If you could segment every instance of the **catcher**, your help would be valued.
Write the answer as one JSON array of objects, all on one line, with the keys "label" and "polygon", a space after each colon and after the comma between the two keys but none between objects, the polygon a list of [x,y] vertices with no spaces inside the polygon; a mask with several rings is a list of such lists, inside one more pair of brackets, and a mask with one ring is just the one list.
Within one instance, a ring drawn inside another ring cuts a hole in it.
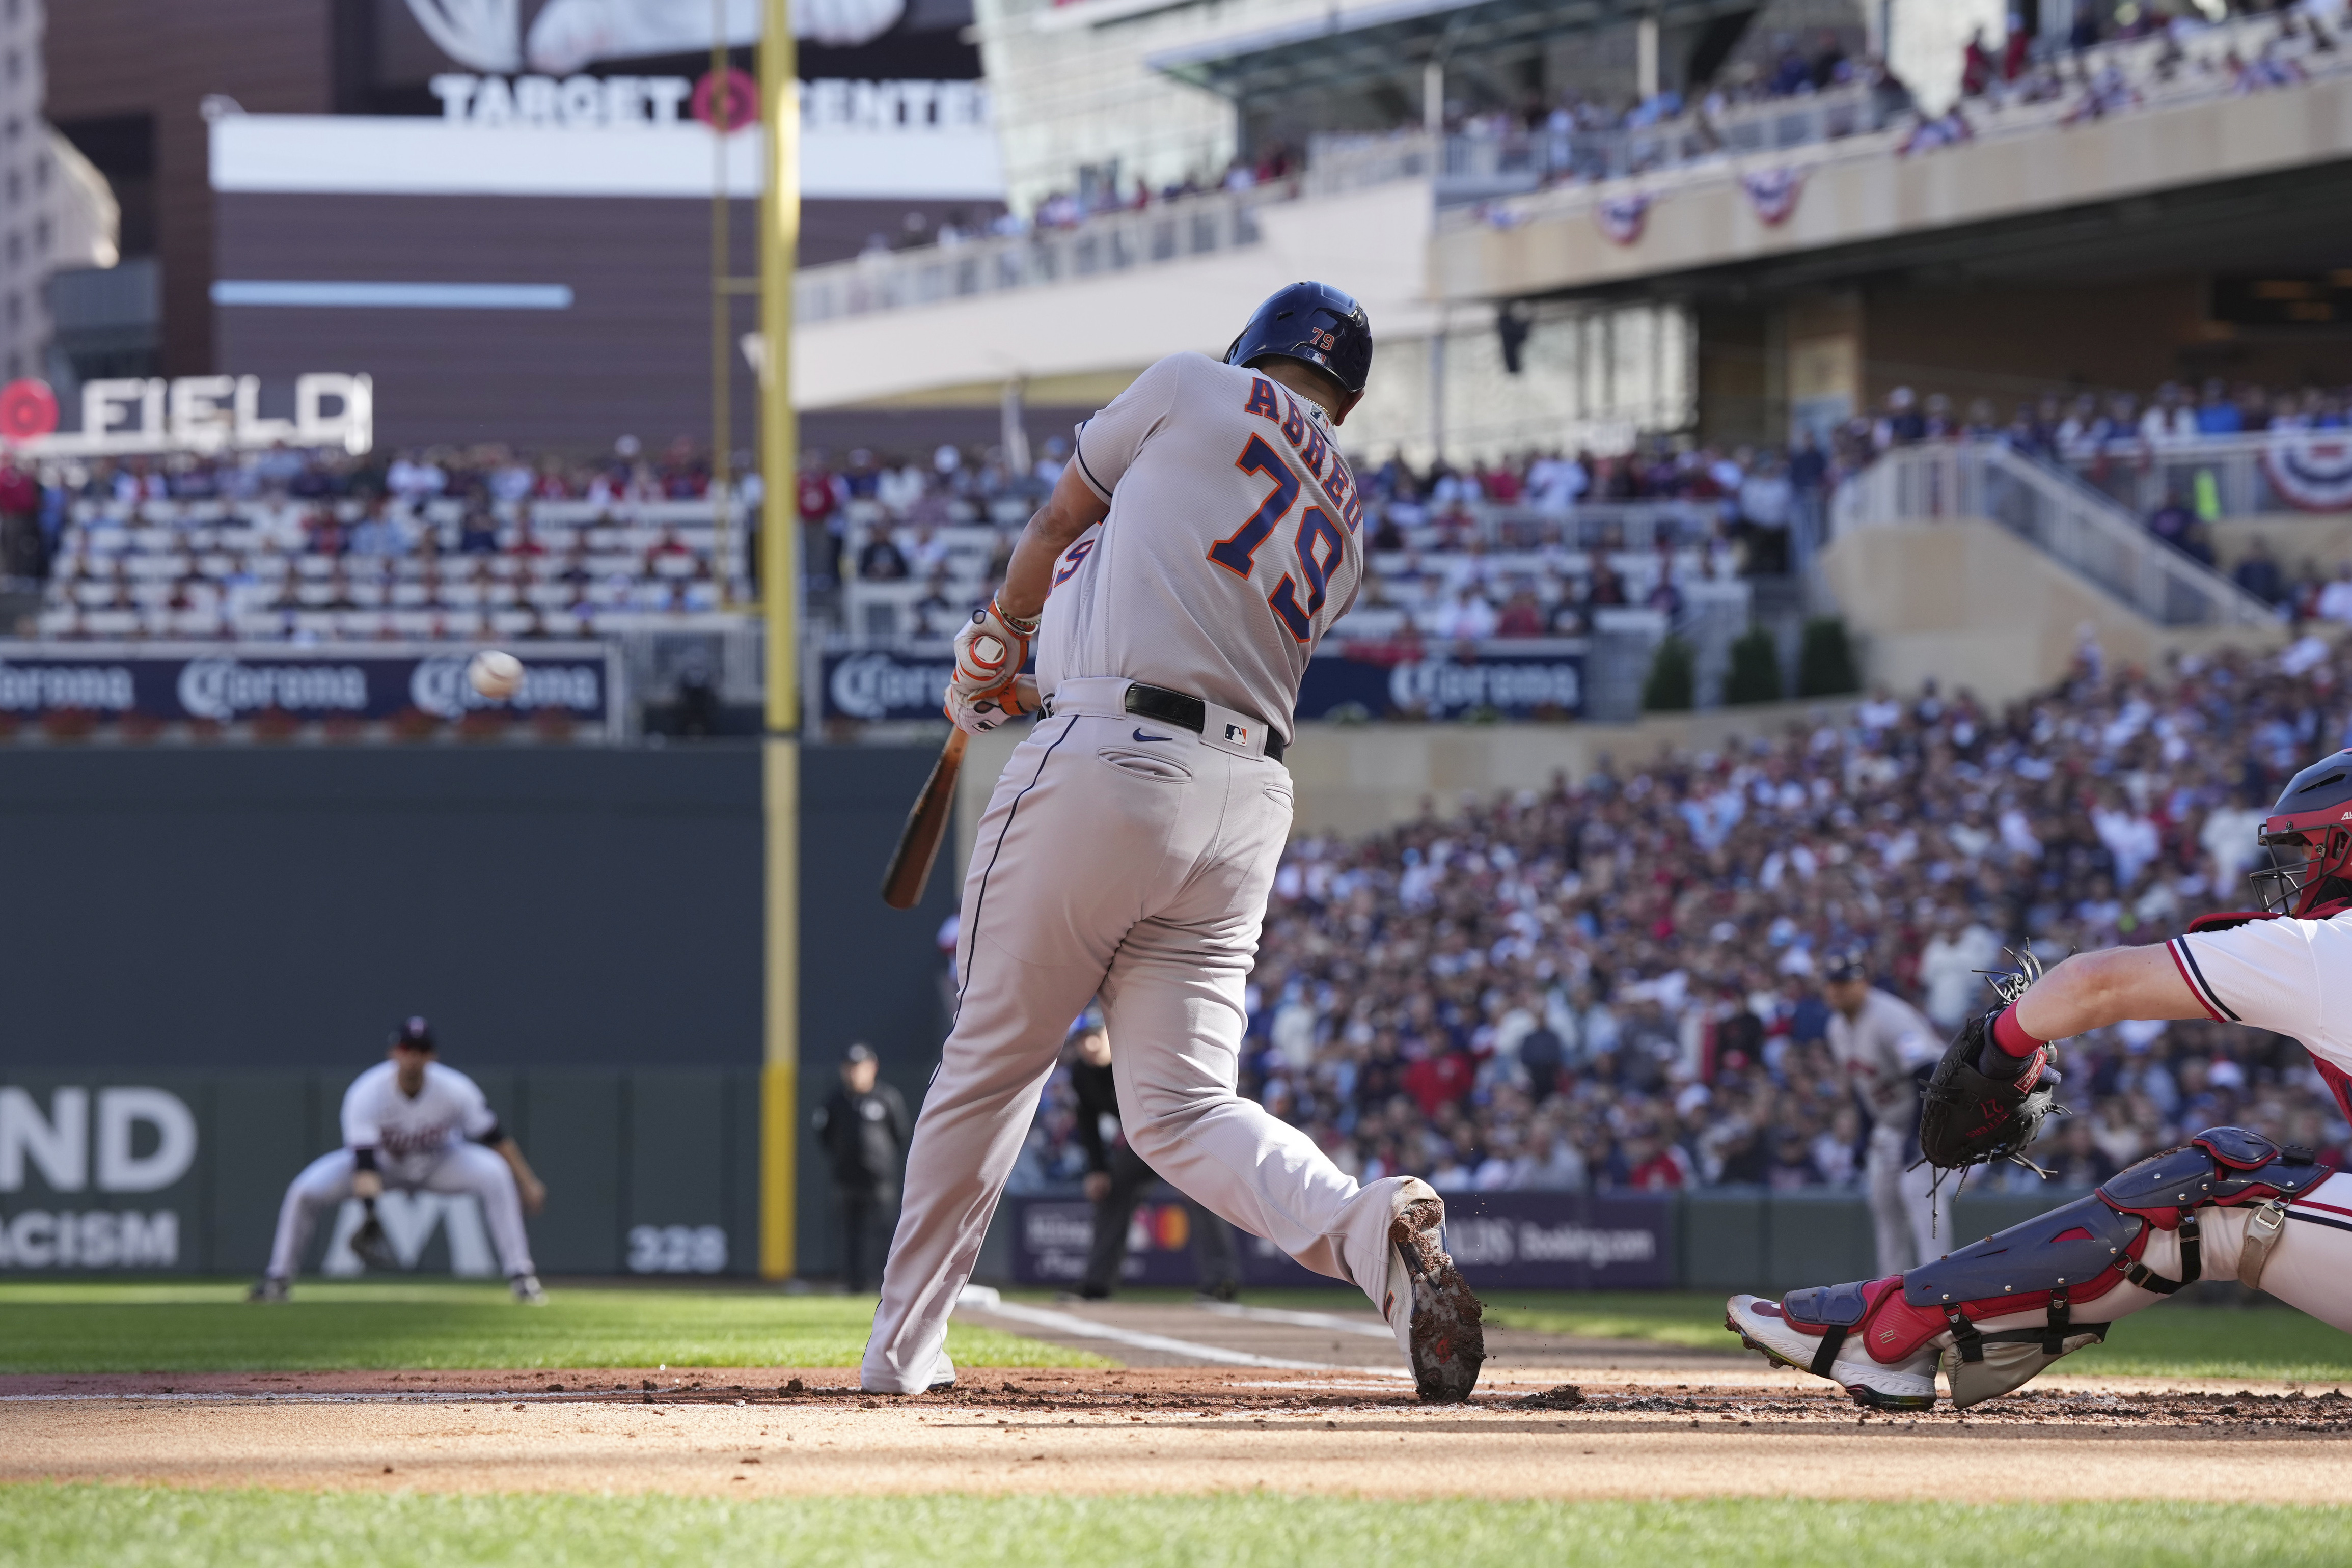
[{"label": "catcher", "polygon": [[[2063,1355],[2104,1339],[2109,1324],[2204,1279],[2233,1279],[2352,1333],[2352,1177],[2318,1162],[2311,1149],[2280,1145],[2248,1129],[2221,1126],[2127,1168],[2085,1197],[1897,1276],[1795,1291],[1776,1301],[1743,1294],[1727,1301],[1727,1326],[1771,1360],[1833,1380],[1865,1407],[1923,1409],[1934,1406],[1940,1369],[1959,1408],[2012,1391]],[[2032,967],[1998,982],[2004,1004],[1968,1024],[1948,1050],[1926,1089],[1920,1145],[1928,1164],[1951,1172],[2005,1157],[2021,1159],[2055,1098],[2052,1041],[2126,1019],[2211,1019],[2288,1034],[2305,1044],[2348,1118],[2352,1112],[2352,748],[2296,774],[2258,831],[2273,869],[2253,873],[2260,911],[2205,915],[2168,944],[2077,955],[2038,978]]]},{"label": "catcher", "polygon": [[352,1251],[370,1270],[402,1267],[375,1208],[386,1187],[475,1196],[515,1299],[529,1305],[545,1304],[546,1297],[530,1258],[523,1215],[541,1208],[546,1191],[471,1078],[436,1061],[435,1040],[424,1018],[412,1017],[394,1035],[384,1061],[358,1076],[343,1097],[341,1117],[345,1146],[319,1157],[295,1177],[283,1199],[268,1270],[247,1295],[255,1302],[283,1302],[318,1213],[356,1197],[364,1217],[348,1239]]}]

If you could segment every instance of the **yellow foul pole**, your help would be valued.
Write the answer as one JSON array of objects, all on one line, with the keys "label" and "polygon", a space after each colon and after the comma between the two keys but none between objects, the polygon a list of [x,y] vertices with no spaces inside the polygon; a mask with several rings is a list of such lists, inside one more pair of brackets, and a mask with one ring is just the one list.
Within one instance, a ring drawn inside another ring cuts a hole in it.
[{"label": "yellow foul pole", "polygon": [[796,434],[791,382],[793,288],[800,220],[796,51],[788,0],[764,0],[759,65],[766,172],[759,248],[761,323],[765,350],[761,367],[759,444],[763,495],[758,559],[766,632],[766,740],[764,744],[764,810],[767,850],[765,1051],[762,1082],[760,1267],[766,1279],[788,1279],[796,1268],[795,1170],[798,1124],[799,771],[800,686],[797,576]]}]

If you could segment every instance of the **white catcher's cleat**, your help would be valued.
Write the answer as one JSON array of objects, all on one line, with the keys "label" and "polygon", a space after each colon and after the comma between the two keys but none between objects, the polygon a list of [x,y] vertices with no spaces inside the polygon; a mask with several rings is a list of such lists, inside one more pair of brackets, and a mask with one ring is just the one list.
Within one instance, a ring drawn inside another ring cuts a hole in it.
[{"label": "white catcher's cleat", "polygon": [[549,1298],[537,1276],[533,1272],[513,1275],[509,1281],[512,1295],[519,1303],[535,1306],[547,1305]]},{"label": "white catcher's cleat", "polygon": [[1444,1203],[1433,1188],[1415,1177],[1402,1182],[1389,1233],[1388,1271],[1381,1305],[1413,1374],[1421,1398],[1429,1402],[1463,1402],[1469,1398],[1484,1360],[1482,1307],[1442,1247]]},{"label": "white catcher's cleat", "polygon": [[1734,1295],[1727,1303],[1726,1327],[1774,1363],[1837,1382],[1859,1406],[1885,1409],[1927,1409],[1937,1404],[1937,1352],[1928,1348],[1891,1365],[1874,1361],[1858,1338],[1849,1338],[1842,1326],[1826,1325],[1826,1333],[1809,1333],[1790,1321],[1780,1301],[1751,1295]]}]

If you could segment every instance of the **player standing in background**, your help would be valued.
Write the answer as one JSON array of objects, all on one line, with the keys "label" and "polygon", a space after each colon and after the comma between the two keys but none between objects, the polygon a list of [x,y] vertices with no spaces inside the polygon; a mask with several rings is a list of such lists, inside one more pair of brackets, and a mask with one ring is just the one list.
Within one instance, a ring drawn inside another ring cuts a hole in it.
[{"label": "player standing in background", "polygon": [[1361,497],[1332,433],[1363,394],[1373,347],[1364,310],[1336,289],[1301,282],[1266,299],[1219,361],[1189,352],[1159,361],[1081,429],[1055,491],[1022,533],[997,598],[960,632],[947,709],[961,728],[982,732],[1031,706],[1020,671],[1034,637],[1044,717],[1013,754],[982,819],[962,895],[956,1019],[913,1133],[904,1201],[861,1374],[866,1390],[912,1394],[951,1380],[945,1331],[1071,1020],[1098,994],[1118,1050],[1114,1066],[1125,1128],[1137,1154],[1185,1195],[1322,1273],[1355,1283],[1385,1315],[1426,1399],[1465,1399],[1484,1357],[1479,1305],[1442,1249],[1443,1201],[1416,1177],[1358,1185],[1307,1135],[1236,1093],[1245,985],[1292,813],[1292,783],[1284,764],[1298,685],[1318,641],[1353,602],[1362,577]]},{"label": "player standing in background", "polygon": [[436,1061],[436,1043],[425,1019],[412,1016],[394,1036],[384,1061],[361,1074],[348,1089],[340,1113],[345,1146],[319,1157],[296,1176],[285,1194],[268,1270],[248,1294],[255,1302],[283,1302],[318,1214],[356,1196],[367,1210],[364,1221],[352,1247],[371,1268],[398,1266],[374,1212],[376,1201],[385,1189],[473,1195],[481,1206],[500,1264],[517,1301],[536,1306],[547,1301],[530,1258],[523,1215],[541,1211],[546,1192],[471,1079]]},{"label": "player standing in background", "polygon": [[1939,1256],[1937,1238],[1943,1236],[1933,1171],[1917,1157],[1920,1092],[1940,1054],[1932,1024],[1911,1005],[1871,984],[1866,953],[1858,950],[1833,956],[1824,970],[1824,996],[1831,1009],[1826,1038],[1832,1056],[1872,1122],[1865,1161],[1867,1197],[1875,1228],[1877,1267],[1882,1274],[1897,1273]]},{"label": "player standing in background", "polygon": [[[1930,1408],[1941,1370],[1960,1408],[2013,1390],[2062,1356],[2105,1339],[2109,1324],[2210,1276],[2260,1289],[2336,1328],[2352,1332],[2352,1177],[2318,1162],[2314,1152],[2238,1127],[2218,1127],[2126,1168],[2087,1197],[1897,1276],[1793,1291],[1777,1301],[1741,1294],[1727,1303],[1727,1325],[1773,1360],[1836,1381],[1865,1406]],[[1968,1024],[1946,1051],[1928,1087],[1920,1148],[1932,1165],[1949,1171],[2025,1153],[2053,1105],[2057,1081],[2050,1042],[2129,1019],[2214,1019],[2283,1033],[2304,1042],[2347,1117],[2352,1111],[2352,750],[2344,750],[2296,774],[2261,826],[2256,842],[2279,862],[2252,875],[2262,910],[2204,915],[2168,943],[2076,955],[2036,979],[2031,967],[2004,988],[2007,1001]]]},{"label": "player standing in background", "polygon": [[812,1118],[813,1127],[833,1166],[842,1232],[842,1278],[845,1293],[860,1294],[869,1287],[874,1221],[891,1203],[902,1167],[908,1120],[904,1100],[895,1086],[878,1082],[878,1059],[871,1047],[862,1041],[851,1044],[841,1063],[839,1086]]},{"label": "player standing in background", "polygon": [[[1091,1246],[1078,1295],[1085,1300],[1107,1299],[1118,1284],[1128,1252],[1131,1219],[1143,1193],[1161,1179],[1126,1138],[1119,1110],[1109,1030],[1099,1022],[1086,1022],[1072,1036],[1071,1085],[1077,1103],[1076,1136],[1088,1161],[1083,1189],[1094,1210]],[[1239,1294],[1238,1261],[1231,1228],[1213,1213],[1188,1201],[1183,1205],[1191,1223],[1191,1242],[1202,1295],[1230,1302]]]}]

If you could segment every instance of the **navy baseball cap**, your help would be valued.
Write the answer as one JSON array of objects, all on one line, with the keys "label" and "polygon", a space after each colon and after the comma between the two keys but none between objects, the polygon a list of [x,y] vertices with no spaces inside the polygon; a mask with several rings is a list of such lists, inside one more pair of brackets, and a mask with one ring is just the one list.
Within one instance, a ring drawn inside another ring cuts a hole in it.
[{"label": "navy baseball cap", "polygon": [[1832,953],[1825,961],[1822,976],[1826,981],[1832,983],[1864,980],[1869,977],[1870,970],[1867,951],[1858,946]]},{"label": "navy baseball cap", "polygon": [[411,1016],[393,1034],[391,1043],[395,1047],[430,1052],[436,1050],[435,1040],[425,1019],[421,1016]]}]

